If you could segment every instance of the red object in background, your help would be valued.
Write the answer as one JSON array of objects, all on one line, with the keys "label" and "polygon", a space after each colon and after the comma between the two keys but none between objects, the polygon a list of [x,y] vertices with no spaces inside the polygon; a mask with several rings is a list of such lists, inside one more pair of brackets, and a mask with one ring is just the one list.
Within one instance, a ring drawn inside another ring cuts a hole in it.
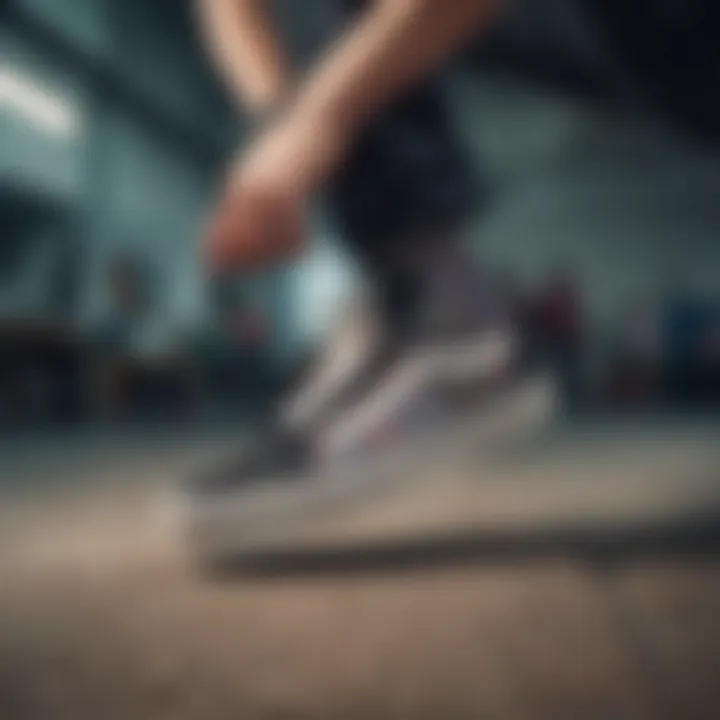
[{"label": "red object in background", "polygon": [[720,325],[713,328],[709,333],[705,345],[705,354],[712,364],[720,364]]},{"label": "red object in background", "polygon": [[563,281],[553,284],[546,292],[540,301],[539,316],[543,327],[550,339],[565,342],[576,342],[580,340],[583,330],[582,326],[583,320],[580,293],[572,283]]}]

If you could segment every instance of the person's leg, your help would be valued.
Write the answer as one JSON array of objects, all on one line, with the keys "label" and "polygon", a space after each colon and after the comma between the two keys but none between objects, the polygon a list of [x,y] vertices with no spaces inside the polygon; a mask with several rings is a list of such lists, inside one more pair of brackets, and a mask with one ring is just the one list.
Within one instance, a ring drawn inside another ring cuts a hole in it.
[{"label": "person's leg", "polygon": [[[403,417],[424,418],[435,400],[429,400],[437,383],[426,372],[419,383],[414,367],[439,367],[440,358],[454,359],[456,372],[467,374],[468,350],[475,352],[475,337],[506,322],[494,292],[462,248],[461,239],[467,221],[480,210],[485,199],[483,191],[446,115],[442,96],[429,84],[389,109],[368,128],[327,193],[327,204],[339,237],[365,270],[368,291],[362,304],[353,305],[315,369],[282,407],[277,430],[251,459],[233,463],[210,478],[213,486],[257,481],[261,475],[290,472],[347,455],[346,443],[327,436],[342,425],[343,438],[350,438],[351,452],[366,446],[366,437],[394,423],[403,425],[397,436],[406,434]],[[505,357],[491,337],[491,347],[483,349],[484,357],[470,357],[480,374],[501,372]],[[460,370],[456,360],[461,359],[466,368]]]},{"label": "person's leg", "polygon": [[426,271],[439,260],[441,251],[457,247],[458,235],[468,219],[479,212],[485,199],[485,188],[454,127],[441,89],[433,83],[428,83],[413,91],[378,117],[359,139],[349,160],[336,177],[327,195],[342,239],[364,267],[377,292],[388,302],[387,312],[402,312],[422,295],[420,284]]},{"label": "person's leg", "polygon": [[[355,329],[355,348],[364,347],[366,354],[360,363],[363,371],[344,384],[342,392],[320,404],[309,434],[324,456],[336,447],[365,446],[366,435],[383,434],[382,427],[393,425],[392,435],[401,435],[407,422],[430,416],[420,408],[430,408],[438,376],[464,378],[470,382],[458,382],[458,397],[478,397],[459,388],[477,384],[481,395],[487,391],[487,379],[505,371],[513,345],[510,308],[461,241],[469,220],[482,210],[486,194],[446,115],[441,95],[430,85],[384,113],[359,141],[349,161],[327,194],[340,236],[365,269],[371,291],[372,319],[364,315],[365,335],[370,324],[375,345],[358,341],[363,332]],[[411,369],[419,364],[436,367],[427,383]],[[330,366],[341,372],[337,355],[330,354]],[[342,425],[342,441],[327,440]],[[353,333],[351,325],[346,325],[343,331]]]},{"label": "person's leg", "polygon": [[390,363],[398,348],[414,333],[423,308],[434,295],[456,295],[463,287],[467,296],[477,289],[477,273],[472,272],[461,249],[460,237],[468,218],[479,210],[485,193],[457,137],[438,87],[427,83],[388,109],[368,127],[326,193],[325,204],[337,236],[365,274],[366,295],[352,305],[328,343],[327,351],[293,401],[284,407],[294,421],[307,421],[309,417],[324,418],[358,397]]}]

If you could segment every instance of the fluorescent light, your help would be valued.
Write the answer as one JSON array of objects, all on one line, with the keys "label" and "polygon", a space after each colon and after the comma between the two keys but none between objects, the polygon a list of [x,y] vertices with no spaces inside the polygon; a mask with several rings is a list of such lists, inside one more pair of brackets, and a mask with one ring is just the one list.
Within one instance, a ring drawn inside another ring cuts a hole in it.
[{"label": "fluorescent light", "polygon": [[39,85],[35,79],[7,66],[1,66],[0,71],[0,107],[5,106],[15,111],[38,128],[49,134],[66,138],[76,135],[80,127],[81,121],[80,114],[77,108],[67,100]]}]

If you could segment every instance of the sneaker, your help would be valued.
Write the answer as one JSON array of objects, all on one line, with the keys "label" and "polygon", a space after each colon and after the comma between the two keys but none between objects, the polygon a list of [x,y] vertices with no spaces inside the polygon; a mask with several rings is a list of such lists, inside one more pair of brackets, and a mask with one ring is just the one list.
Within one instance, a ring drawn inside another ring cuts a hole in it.
[{"label": "sneaker", "polygon": [[[351,457],[359,459],[378,442],[391,447],[402,437],[425,428],[431,429],[442,424],[440,404],[433,396],[440,372],[459,381],[462,375],[497,374],[497,366],[506,367],[511,350],[497,335],[483,330],[480,339],[481,351],[477,347],[477,325],[488,320],[446,311],[461,307],[488,308],[489,304],[474,297],[461,297],[461,292],[476,291],[478,278],[461,267],[445,274],[436,273],[424,301],[400,332],[381,321],[382,314],[366,294],[360,293],[349,302],[320,356],[295,393],[280,407],[278,428],[248,451],[244,451],[192,479],[187,488],[191,494],[205,497],[248,488],[276,476],[296,476],[314,468],[345,461]],[[461,398],[469,400],[467,387],[457,393],[456,403]]]},{"label": "sneaker", "polygon": [[[186,529],[192,530],[194,546],[217,548],[258,538],[258,533],[281,534],[298,520],[361,499],[379,500],[405,481],[417,482],[418,473],[398,472],[398,463],[432,462],[434,451],[441,449],[447,457],[448,443],[457,443],[458,452],[478,441],[492,442],[522,433],[544,421],[555,405],[554,384],[545,378],[523,378],[517,369],[518,342],[514,329],[488,301],[468,303],[477,313],[451,312],[463,285],[455,281],[447,292],[438,282],[438,296],[428,293],[428,306],[419,312],[415,328],[401,336],[402,342],[383,334],[366,306],[355,305],[306,384],[284,409],[281,428],[251,451],[195,478],[187,486]],[[453,299],[444,307],[437,297]]]},{"label": "sneaker", "polygon": [[384,338],[371,306],[363,295],[357,295],[341,315],[340,321],[331,333],[327,344],[305,378],[299,384],[299,388],[279,408],[277,428],[247,450],[240,451],[211,469],[199,473],[185,484],[185,492],[192,501],[221,498],[235,491],[244,491],[275,478],[297,478],[318,464],[315,439],[320,429],[329,424],[333,415],[363,396],[385,373],[396,355],[395,345]]},{"label": "sneaker", "polygon": [[449,461],[461,469],[469,456],[543,427],[553,410],[556,395],[553,382],[544,377],[520,378],[501,386],[488,387],[482,403],[470,413],[468,406],[458,414],[454,391],[447,397],[423,364],[401,363],[364,403],[319,437],[307,456],[306,444],[299,459],[293,452],[279,457],[273,444],[265,446],[268,461],[259,472],[250,473],[248,461],[207,477],[183,505],[182,527],[189,548],[203,567],[213,568],[243,556],[326,543],[330,537],[343,537],[345,524],[358,514],[380,507],[409,491],[415,493],[447,476]]}]

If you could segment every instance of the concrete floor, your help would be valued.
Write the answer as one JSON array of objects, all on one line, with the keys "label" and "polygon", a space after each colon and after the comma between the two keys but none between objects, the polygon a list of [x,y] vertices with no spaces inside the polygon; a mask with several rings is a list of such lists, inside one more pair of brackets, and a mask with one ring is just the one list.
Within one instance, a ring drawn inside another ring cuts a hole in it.
[{"label": "concrete floor", "polygon": [[[6,449],[0,460],[0,719],[9,720],[300,718],[499,718],[536,720],[646,718],[653,720],[720,717],[720,577],[715,546],[666,547],[599,562],[555,548],[552,552],[447,556],[427,563],[283,568],[216,581],[196,574],[154,502],[159,488],[186,468],[228,445],[226,437],[126,437],[69,443],[38,442]],[[444,524],[464,507],[463,527],[473,518],[479,528],[521,526],[539,515],[554,522],[585,507],[585,524],[599,503],[619,515],[639,499],[683,496],[655,492],[651,480],[664,474],[667,487],[688,487],[687,494],[707,493],[706,507],[716,502],[718,456],[716,428],[704,425],[691,428],[634,428],[584,427],[552,437],[512,458],[477,459],[479,481],[471,503],[468,488],[413,505],[407,495],[402,516],[383,508],[377,528],[419,525],[444,514]],[[582,480],[589,490],[567,492]],[[642,490],[619,494],[622,485]]]}]

